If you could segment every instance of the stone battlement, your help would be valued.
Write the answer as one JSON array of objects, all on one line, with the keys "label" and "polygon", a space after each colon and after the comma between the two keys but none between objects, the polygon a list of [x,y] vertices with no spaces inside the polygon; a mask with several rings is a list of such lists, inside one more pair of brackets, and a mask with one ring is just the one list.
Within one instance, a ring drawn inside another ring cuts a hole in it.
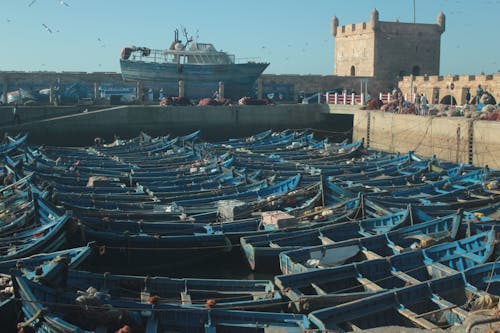
[{"label": "stone battlement", "polygon": [[[405,76],[399,83],[399,87],[403,93],[410,95],[410,88],[413,92],[424,93],[428,96],[432,96],[434,102],[437,96],[438,102],[448,95],[453,95],[458,104],[464,104],[467,90],[470,90],[471,97],[475,96],[476,87],[480,84],[485,92],[490,93],[498,102],[500,99],[500,72],[493,74],[467,75],[449,75],[443,76],[439,75],[421,76],[415,76],[412,81],[411,76]],[[450,89],[451,83],[453,83],[453,89]]]}]

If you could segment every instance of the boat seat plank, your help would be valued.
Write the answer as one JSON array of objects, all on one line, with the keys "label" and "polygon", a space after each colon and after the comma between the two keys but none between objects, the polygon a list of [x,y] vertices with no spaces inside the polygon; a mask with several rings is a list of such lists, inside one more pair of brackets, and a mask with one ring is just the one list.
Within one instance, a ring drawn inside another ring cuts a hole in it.
[{"label": "boat seat plank", "polygon": [[423,328],[431,330],[438,329],[439,329],[439,327],[431,322],[423,318],[416,318],[417,314],[410,310],[405,308],[401,309],[397,309],[398,312],[405,317],[416,324]]},{"label": "boat seat plank", "polygon": [[[430,269],[431,271],[435,269],[439,271],[442,274],[439,274],[439,277],[445,276],[449,276],[458,273],[456,270],[441,263],[437,262],[432,262],[434,263],[428,264],[428,270]],[[432,273],[434,274],[430,274],[434,277],[436,277],[436,274]]]},{"label": "boat seat plank", "polygon": [[324,236],[318,236],[318,238],[322,241],[320,242],[324,245],[334,244],[335,242],[329,238]]},{"label": "boat seat plank", "polygon": [[409,275],[408,274],[401,271],[395,271],[391,272],[392,275],[403,280],[412,284],[417,284],[422,282],[418,280]]},{"label": "boat seat plank", "polygon": [[191,295],[186,292],[181,292],[181,302],[183,305],[192,304]]},{"label": "boat seat plank", "polygon": [[374,259],[380,259],[383,257],[376,253],[369,250],[362,250],[363,254],[367,257],[367,260]]},{"label": "boat seat plank", "polygon": [[280,248],[280,245],[272,242],[270,242],[269,245],[270,248]]},{"label": "boat seat plank", "polygon": [[470,313],[452,303],[441,298],[436,298],[440,296],[432,297],[432,301],[442,308],[444,308],[443,310],[444,312],[446,308],[448,309],[457,315],[464,319],[468,318],[469,314]]},{"label": "boat seat plank", "polygon": [[318,295],[327,295],[328,293],[326,292],[316,284],[315,283],[311,283],[311,286],[314,288]]},{"label": "boat seat plank", "polygon": [[371,291],[383,291],[384,289],[374,282],[373,281],[366,278],[358,277],[357,279],[359,283],[360,283],[364,286],[366,290]]}]

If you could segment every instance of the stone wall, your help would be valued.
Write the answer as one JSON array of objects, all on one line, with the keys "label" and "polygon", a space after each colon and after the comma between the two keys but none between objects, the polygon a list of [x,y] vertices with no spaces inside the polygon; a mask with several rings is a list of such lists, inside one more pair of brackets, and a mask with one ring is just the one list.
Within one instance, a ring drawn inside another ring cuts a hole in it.
[{"label": "stone wall", "polygon": [[438,16],[436,24],[407,23],[397,22],[387,22],[379,21],[379,12],[375,9],[371,14],[370,21],[355,24],[341,25],[335,16],[332,20],[332,33],[335,38],[334,74],[344,76],[350,75],[355,76],[371,76],[380,81],[395,81],[399,77],[412,73],[416,75],[426,73],[430,75],[439,73],[440,55],[440,43],[441,35],[445,29],[445,16],[441,12]]},{"label": "stone wall", "polygon": [[[458,104],[465,104],[465,96],[468,88],[473,98],[476,94],[476,87],[481,84],[485,92],[488,92],[494,96],[497,102],[500,102],[500,73],[496,73],[491,75],[457,75],[439,76],[435,75],[429,76],[419,76],[413,77],[413,83],[411,76],[406,76],[400,81],[398,85],[402,92],[406,94],[410,94],[410,86],[413,86],[413,92],[424,93],[428,96],[431,102],[437,94],[439,101],[446,96],[452,94]],[[454,86],[454,90],[449,89],[452,82]]]},{"label": "stone wall", "polygon": [[[263,93],[275,92],[279,93],[281,89],[285,89],[285,93],[288,100],[296,100],[297,96],[302,92],[309,93],[324,92],[343,88],[360,91],[360,79],[368,79],[368,88],[372,95],[382,92],[386,92],[388,88],[392,83],[382,80],[378,80],[372,77],[366,78],[360,77],[325,75],[308,75],[288,74],[284,75],[268,74],[263,74],[256,83],[256,91],[259,84],[263,85],[269,89]],[[14,72],[0,71],[0,91],[10,91],[17,90],[19,87],[28,88],[32,87],[36,89],[47,88],[59,81],[63,86],[69,84],[79,82],[87,85],[93,97],[94,91],[102,83],[106,83],[125,84],[119,73],[95,73],[73,72]],[[146,89],[150,87],[144,82],[141,87]],[[133,83],[127,82],[126,84],[134,86]]]},{"label": "stone wall", "polygon": [[412,73],[421,74],[427,73],[428,75],[439,74],[440,54],[440,41],[441,37],[440,26],[433,24],[418,24],[406,23],[380,22],[379,27],[375,34],[375,45],[374,76],[380,78],[384,77],[391,78],[395,78],[399,76],[408,75]]},{"label": "stone wall", "polygon": [[[331,136],[335,139],[341,140],[347,137],[347,133],[352,127],[352,119],[347,116],[341,117],[329,114],[327,105],[315,105],[295,104],[293,105],[246,106],[209,106],[205,107],[191,106],[184,107],[138,106],[121,106],[92,111],[77,112],[72,115],[60,116],[60,111],[54,107],[52,114],[56,117],[42,120],[22,121],[18,126],[10,125],[0,127],[0,131],[11,133],[30,132],[30,142],[40,144],[67,145],[90,145],[95,137],[101,137],[110,142],[115,134],[125,138],[136,136],[141,130],[154,135],[182,135],[201,129],[203,138],[209,140],[223,140],[233,137],[240,137],[249,135],[269,129],[277,130],[290,129],[317,129],[320,134]],[[0,111],[0,117],[5,114],[10,116],[10,107]]]},{"label": "stone wall", "polygon": [[[338,76],[368,76],[372,77],[375,76],[375,33],[366,22],[338,27],[335,39],[334,60],[334,74]],[[354,75],[352,74],[351,70],[354,70]]]},{"label": "stone wall", "polygon": [[427,157],[435,156],[446,161],[462,163],[471,163],[478,166],[488,166],[494,169],[500,169],[500,144],[497,139],[500,131],[500,122],[467,119],[460,117],[452,118],[426,117],[388,113],[377,111],[356,110],[354,107],[347,111],[345,107],[338,107],[330,104],[330,112],[336,114],[353,114],[353,140],[364,138],[367,145],[371,148],[378,150],[403,153],[413,151],[422,156]]},{"label": "stone wall", "polygon": [[297,95],[301,92],[312,93],[330,91],[334,89],[347,89],[354,90],[358,92],[361,90],[360,84],[360,80],[364,79],[368,80],[368,90],[373,96],[379,92],[386,92],[391,83],[386,81],[376,79],[372,77],[361,77],[326,75],[281,75],[263,74],[259,80],[270,83],[272,82],[281,83],[286,83],[294,86],[295,95]]},{"label": "stone wall", "polygon": [[489,165],[491,168],[500,169],[500,143],[498,139],[500,131],[500,122],[488,121],[474,121],[473,133],[474,137],[473,152],[474,153],[473,162],[476,165]]}]

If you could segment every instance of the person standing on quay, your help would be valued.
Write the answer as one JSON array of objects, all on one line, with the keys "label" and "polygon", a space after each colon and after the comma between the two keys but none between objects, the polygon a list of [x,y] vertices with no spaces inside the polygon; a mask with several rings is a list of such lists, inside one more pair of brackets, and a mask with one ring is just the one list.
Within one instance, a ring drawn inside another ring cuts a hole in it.
[{"label": "person standing on quay", "polygon": [[422,116],[426,116],[427,115],[428,107],[428,101],[425,95],[422,93],[420,98],[421,106],[421,112]]},{"label": "person standing on quay", "polygon": [[481,84],[479,84],[477,89],[476,90],[476,105],[480,103],[481,96],[483,95],[484,91],[482,87],[481,88]]},{"label": "person standing on quay", "polygon": [[421,113],[421,106],[420,108],[421,102],[421,98],[419,93],[417,93],[415,97],[414,106],[415,104],[415,113],[418,115],[422,114]]},{"label": "person standing on quay", "polygon": [[470,101],[471,96],[470,91],[470,89],[467,89],[467,92],[465,98],[467,106],[468,105]]}]

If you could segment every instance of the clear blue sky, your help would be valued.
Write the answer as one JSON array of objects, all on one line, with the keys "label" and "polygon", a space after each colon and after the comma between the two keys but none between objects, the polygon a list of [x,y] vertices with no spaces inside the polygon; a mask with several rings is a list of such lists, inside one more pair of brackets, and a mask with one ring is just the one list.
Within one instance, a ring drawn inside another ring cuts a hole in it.
[{"label": "clear blue sky", "polygon": [[[122,47],[132,45],[163,49],[168,47],[173,37],[173,30],[182,26],[186,28],[190,34],[199,36],[199,42],[213,42],[215,47],[235,54],[237,58],[257,58],[271,63],[265,73],[272,74],[318,74],[327,75],[333,73],[333,38],[330,31],[332,15],[338,16],[341,25],[367,21],[373,8],[378,8],[381,21],[413,22],[413,0],[312,0],[308,1],[290,0],[254,0],[250,1],[202,0],[34,0],[0,0],[0,23],[1,35],[0,70],[105,71],[119,72],[119,55]],[[441,63],[441,74],[491,74],[500,70],[500,44],[497,37],[500,7],[500,0],[415,0],[417,23],[435,23],[438,12],[443,11],[446,16],[446,31],[442,36]]]}]

